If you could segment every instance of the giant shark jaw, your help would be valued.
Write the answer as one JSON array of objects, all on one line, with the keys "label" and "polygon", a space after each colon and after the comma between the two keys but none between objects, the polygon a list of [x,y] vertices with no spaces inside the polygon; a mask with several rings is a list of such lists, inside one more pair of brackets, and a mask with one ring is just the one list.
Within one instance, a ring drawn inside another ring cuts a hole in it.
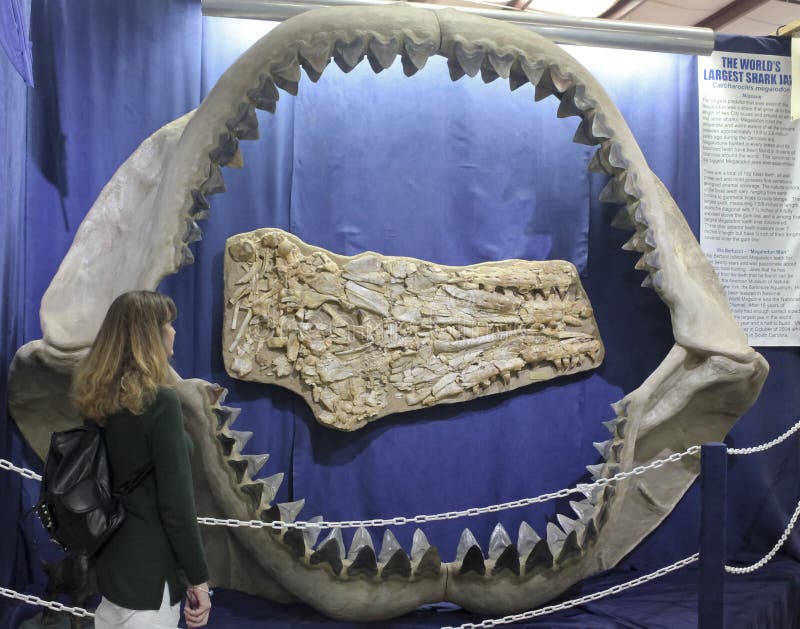
[{"label": "giant shark jaw", "polygon": [[[258,137],[254,107],[274,112],[280,89],[295,93],[302,67],[315,82],[332,59],[346,72],[366,57],[376,72],[388,67],[399,54],[406,74],[418,72],[433,53],[446,56],[452,79],[481,74],[485,81],[507,77],[512,89],[531,81],[538,99],[552,94],[561,101],[557,115],[581,118],[574,141],[600,146],[589,167],[612,177],[601,198],[624,206],[613,224],[634,231],[625,248],[642,254],[636,267],[649,272],[644,284],[653,288],[670,310],[675,344],[661,365],[636,389],[613,406],[617,417],[606,424],[612,437],[600,447],[605,462],[591,469],[594,478],[606,477],[703,442],[720,440],[756,399],[769,367],[747,344],[746,337],[732,317],[721,286],[670,194],[649,168],[620,113],[588,71],[558,47],[536,35],[508,25],[451,11],[431,12],[400,5],[390,7],[321,9],[288,20],[254,45],[224,75],[197,111],[173,122],[146,140],[112,178],[87,216],[41,304],[42,339],[20,348],[11,367],[10,394],[12,412],[25,436],[40,455],[45,452],[50,432],[76,423],[75,413],[64,404],[70,373],[91,342],[108,305],[118,293],[138,288],[153,289],[163,277],[193,261],[188,245],[201,236],[196,221],[209,215],[208,195],[224,191],[220,166],[242,164],[237,141]],[[499,614],[528,609],[559,594],[585,576],[613,566],[667,516],[698,474],[698,459],[688,457],[675,464],[593,492],[572,504],[576,519],[558,515],[559,525],[549,524],[544,540],[523,525],[516,544],[499,528],[493,536],[487,559],[470,535],[464,534],[457,561],[446,563],[420,533],[409,555],[388,535],[377,553],[366,535],[358,534],[346,558],[339,534],[318,543],[312,532],[240,529],[209,531],[205,539],[216,583],[282,600],[299,599],[335,619],[374,620],[400,615],[424,603],[447,600],[476,612]],[[248,435],[231,429],[237,410],[224,406],[224,390],[202,380],[184,380],[177,385],[194,443],[199,513],[236,519],[293,520],[300,504],[272,504],[281,475],[255,479],[265,457],[241,454]]]}]

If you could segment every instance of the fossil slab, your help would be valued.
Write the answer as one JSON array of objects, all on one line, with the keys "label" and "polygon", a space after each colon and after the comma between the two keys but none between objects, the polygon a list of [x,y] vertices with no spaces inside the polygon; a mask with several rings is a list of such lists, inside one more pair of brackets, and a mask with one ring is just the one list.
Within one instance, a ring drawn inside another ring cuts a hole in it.
[{"label": "fossil slab", "polygon": [[321,424],[343,430],[354,430],[382,416],[440,403],[461,401],[592,368],[602,361],[604,350],[590,304],[571,262],[506,260],[463,267],[448,267],[410,258],[384,256],[370,252],[347,258],[308,244],[283,230],[267,228],[231,237],[226,246],[223,352],[226,369],[234,378],[282,385],[304,396]]}]

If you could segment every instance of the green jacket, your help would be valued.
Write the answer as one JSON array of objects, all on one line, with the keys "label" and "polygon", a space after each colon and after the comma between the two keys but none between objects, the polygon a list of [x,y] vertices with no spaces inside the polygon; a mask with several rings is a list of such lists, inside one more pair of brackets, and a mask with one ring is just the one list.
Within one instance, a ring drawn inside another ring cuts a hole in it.
[{"label": "green jacket", "polygon": [[153,461],[154,469],[124,500],[126,516],[121,526],[94,557],[94,574],[99,592],[113,603],[131,609],[159,609],[162,599],[165,582],[169,585],[171,604],[175,604],[183,598],[186,585],[203,583],[208,580],[208,572],[196,517],[189,453],[192,444],[184,430],[182,413],[176,391],[161,387],[152,405],[140,416],[124,410],[109,417],[104,432],[115,490]]}]

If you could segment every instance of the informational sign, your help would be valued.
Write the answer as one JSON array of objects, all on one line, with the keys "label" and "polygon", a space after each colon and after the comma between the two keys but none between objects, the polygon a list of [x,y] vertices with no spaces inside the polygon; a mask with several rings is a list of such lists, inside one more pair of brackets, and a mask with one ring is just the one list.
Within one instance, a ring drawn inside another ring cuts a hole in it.
[{"label": "informational sign", "polygon": [[734,315],[748,335],[750,344],[756,346],[800,345],[800,162],[797,158],[800,145],[798,123],[790,121],[791,73],[789,57],[715,52],[709,57],[698,58],[701,184],[701,247],[712,262],[724,286]]}]

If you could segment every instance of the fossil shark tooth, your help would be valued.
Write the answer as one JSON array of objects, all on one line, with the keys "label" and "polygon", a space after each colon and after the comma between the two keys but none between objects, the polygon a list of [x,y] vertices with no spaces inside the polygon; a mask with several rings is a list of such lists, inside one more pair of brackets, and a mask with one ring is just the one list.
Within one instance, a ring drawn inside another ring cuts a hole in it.
[{"label": "fossil shark tooth", "polygon": [[628,417],[628,409],[630,406],[630,400],[624,399],[624,398],[610,405],[615,415],[619,418]]},{"label": "fossil shark tooth", "polygon": [[384,532],[382,540],[381,550],[378,559],[382,563],[387,562],[397,551],[402,549],[397,539],[390,529],[387,528]]},{"label": "fossil shark tooth", "polygon": [[[609,159],[609,155],[612,148],[612,143],[608,141],[604,141],[593,155],[588,166],[588,171],[612,176],[617,173],[618,169],[612,165]],[[587,137],[596,138],[592,132],[594,119],[597,113],[593,113],[591,117],[591,126],[585,129],[584,133]],[[588,116],[583,122],[589,123]]]},{"label": "fossil shark tooth", "polygon": [[547,541],[542,539],[535,544],[533,548],[527,556],[525,563],[525,573],[529,574],[539,569],[548,569],[552,567],[553,563],[553,555]]},{"label": "fossil shark tooth", "polygon": [[423,68],[426,64],[429,57],[434,54],[438,47],[438,44],[431,41],[423,41],[417,42],[409,37],[405,37],[402,53],[402,61],[404,72],[407,76],[411,76]]},{"label": "fossil shark tooth", "polygon": [[641,259],[642,265],[648,270],[653,271],[657,271],[661,269],[662,264],[660,255],[658,251],[651,251],[644,254]]},{"label": "fossil shark tooth", "polygon": [[309,561],[311,565],[316,565],[325,563],[329,565],[332,571],[337,575],[341,573],[343,567],[344,549],[344,545],[342,539],[341,529],[332,529],[330,534],[323,541],[315,552],[311,554]]},{"label": "fossil shark tooth", "polygon": [[[322,529],[315,527],[308,527],[303,530],[305,544],[308,548],[312,548],[315,546]],[[323,516],[318,515],[309,519],[308,522],[315,523],[323,521]]]},{"label": "fossil shark tooth", "polygon": [[502,524],[498,523],[495,527],[490,537],[488,553],[490,559],[497,559],[503,552],[507,546],[511,545],[511,540],[508,534]]},{"label": "fossil shark tooth", "polygon": [[235,443],[234,449],[237,453],[242,451],[254,433],[251,431],[244,431],[228,430],[227,435],[233,439]]},{"label": "fossil shark tooth", "polygon": [[358,65],[364,57],[365,53],[365,43],[363,38],[356,38],[348,42],[342,41],[338,41],[334,49],[333,57],[335,62],[343,72],[348,73]]},{"label": "fossil shark tooth", "polygon": [[581,489],[581,492],[592,505],[596,505],[598,501],[602,498],[603,494],[603,487],[598,486],[585,489]]},{"label": "fossil shark tooth", "polygon": [[561,101],[557,110],[557,118],[564,118],[572,116],[581,116],[584,112],[575,104],[575,98],[577,87],[572,85],[561,97]]},{"label": "fossil shark tooth", "polygon": [[242,455],[236,459],[228,459],[228,464],[234,469],[237,478],[237,482],[241,483],[245,477],[253,479],[261,468],[269,458],[270,454],[264,454],[260,455]]},{"label": "fossil shark tooth", "polygon": [[342,534],[342,529],[338,528],[333,528],[320,543],[320,549],[331,541],[335,542],[337,546],[337,553],[340,558],[344,559],[346,555]]},{"label": "fossil shark tooth", "polygon": [[296,59],[291,62],[276,69],[272,69],[272,77],[276,86],[290,94],[296,96],[298,92],[298,86],[301,76],[299,63]]},{"label": "fossil shark tooth", "polygon": [[498,74],[496,72],[492,66],[488,63],[488,59],[484,59],[480,69],[481,78],[484,83],[488,84],[499,78]]},{"label": "fossil shark tooth", "polygon": [[251,454],[245,455],[241,455],[241,458],[247,463],[247,471],[250,477],[254,478],[270,457],[271,454],[265,453],[259,455]]},{"label": "fossil shark tooth", "polygon": [[583,541],[582,539],[581,543],[584,548],[593,543],[597,540],[598,533],[596,525],[594,519],[589,519],[586,525]]},{"label": "fossil shark tooth", "polygon": [[530,83],[535,86],[539,83],[546,69],[546,63],[541,59],[528,60],[527,58],[522,58],[520,61],[520,67]]},{"label": "fossil shark tooth", "polygon": [[631,231],[635,230],[636,226],[627,207],[623,207],[615,215],[611,222],[611,226],[617,229]]},{"label": "fossil shark tooth", "polygon": [[453,58],[448,58],[447,63],[450,79],[455,82],[467,74],[457,59]]},{"label": "fossil shark tooth", "polygon": [[239,141],[235,134],[228,132],[220,135],[219,139],[218,146],[209,153],[209,157],[211,161],[222,166],[228,165],[233,160],[237,153],[238,149]]},{"label": "fossil shark tooth", "polygon": [[561,529],[558,525],[552,522],[548,522],[546,529],[546,538],[547,544],[554,558],[558,558],[560,554],[567,536],[567,533]]},{"label": "fossil shark tooth", "polygon": [[248,97],[257,109],[260,109],[274,114],[276,109],[276,104],[279,99],[279,92],[275,84],[269,76],[262,74],[260,77],[260,84],[258,88],[252,89],[247,92]]},{"label": "fossil shark tooth", "polygon": [[[595,111],[595,115],[592,120],[591,135],[600,140],[607,140],[614,137],[614,133],[606,123],[606,118],[603,112],[599,109]],[[626,170],[630,164],[625,160],[619,155],[620,146],[617,142],[609,141],[610,149],[608,159],[609,164],[616,169]]]},{"label": "fossil shark tooth", "polygon": [[352,561],[360,549],[365,546],[374,549],[373,541],[369,532],[364,527],[360,527],[356,531],[353,538],[350,549],[347,556],[348,560]]},{"label": "fossil shark tooth", "polygon": [[313,42],[304,42],[299,51],[299,63],[311,81],[316,83],[319,79],[329,64],[332,54],[332,46],[327,40],[318,40]]},{"label": "fossil shark tooth", "polygon": [[187,245],[202,239],[202,232],[200,228],[193,218],[189,217],[186,221],[186,228],[182,239]]},{"label": "fossil shark tooth", "polygon": [[519,526],[517,547],[520,555],[525,557],[532,551],[534,547],[541,539],[541,538],[531,526],[527,522],[522,521]]},{"label": "fossil shark tooth", "polygon": [[416,529],[413,535],[411,554],[411,559],[416,562],[420,560],[425,553],[430,548],[430,544],[424,532],[420,529]]},{"label": "fossil shark tooth", "polygon": [[508,79],[511,73],[511,69],[516,60],[516,55],[512,53],[501,53],[493,49],[489,49],[486,57],[497,76],[504,79]]},{"label": "fossil shark tooth", "polygon": [[237,114],[232,119],[226,122],[226,126],[235,134],[237,138],[245,140],[257,140],[259,137],[259,128],[254,106],[246,101],[239,104]]},{"label": "fossil shark tooth", "polygon": [[624,188],[626,173],[623,171],[610,179],[599,195],[599,200],[604,203],[610,203],[623,204],[627,202],[629,198]]},{"label": "fossil shark tooth", "polygon": [[304,506],[305,502],[305,499],[301,499],[296,501],[284,503],[278,503],[278,505],[282,521],[291,523],[295,521],[298,515]]},{"label": "fossil shark tooth", "polygon": [[410,559],[402,549],[398,549],[387,560],[381,572],[381,576],[385,579],[393,576],[397,576],[406,579],[410,577],[412,573],[412,568]]},{"label": "fossil shark tooth", "polygon": [[439,553],[435,546],[430,546],[425,551],[420,558],[414,569],[414,573],[416,577],[429,576],[438,576],[442,570],[442,565]]},{"label": "fossil shark tooth", "polygon": [[467,528],[462,531],[462,533],[456,551],[455,562],[457,563],[463,560],[469,549],[474,546],[480,548],[478,543],[472,532]]},{"label": "fossil shark tooth", "polygon": [[[599,144],[601,140],[593,135],[591,131],[593,126],[595,111],[590,111],[583,114],[581,121],[576,129],[572,139],[573,142],[589,146],[593,146]],[[590,160],[588,169],[592,172],[601,172],[607,174],[614,174],[607,171],[597,162],[596,154]]]},{"label": "fossil shark tooth", "polygon": [[593,445],[603,458],[607,460],[613,440],[612,439],[601,442],[593,442]]},{"label": "fossil shark tooth", "polygon": [[[644,231],[637,230],[631,237],[631,238],[622,245],[622,249],[626,251],[636,251],[642,253],[645,251],[645,246]],[[627,212],[627,210],[621,210]]]},{"label": "fossil shark tooth", "polygon": [[270,503],[274,500],[285,474],[281,472],[282,473],[277,473],[266,478],[262,481],[264,485],[264,490],[262,498],[265,502]]},{"label": "fossil shark tooth", "polygon": [[247,462],[241,459],[228,459],[227,462],[229,466],[233,469],[238,483],[242,482],[245,476],[245,473],[247,469]]},{"label": "fossil shark tooth", "polygon": [[512,572],[515,575],[519,576],[520,572],[520,555],[515,544],[510,544],[503,549],[503,550],[496,560],[492,569],[492,576],[499,574],[505,570]]},{"label": "fossil shark tooth", "polygon": [[190,207],[188,213],[195,221],[207,219],[210,215],[210,204],[201,191],[196,189],[191,191],[192,202]]},{"label": "fossil shark tooth", "polygon": [[480,70],[484,60],[485,52],[481,46],[466,46],[461,42],[457,41],[454,46],[455,58],[468,76],[472,78],[476,76]]},{"label": "fossil shark tooth", "polygon": [[398,54],[401,54],[401,47],[399,42],[396,38],[392,38],[387,41],[383,41],[375,37],[373,37],[368,46],[368,59],[374,72],[379,72],[390,67],[394,62]]},{"label": "fossil shark tooth", "polygon": [[251,498],[253,505],[258,506],[262,501],[265,488],[265,484],[263,480],[256,480],[254,481],[245,483],[238,485],[241,491]]},{"label": "fossil shark tooth", "polygon": [[569,503],[574,512],[578,515],[581,522],[586,522],[593,515],[595,510],[594,505],[589,499],[578,501],[569,501]]},{"label": "fossil shark tooth", "polygon": [[515,90],[529,82],[528,77],[522,68],[520,58],[516,56],[509,70],[509,86],[511,91],[515,91]]},{"label": "fossil shark tooth", "polygon": [[369,546],[362,546],[348,567],[346,572],[350,576],[354,576],[363,575],[371,578],[376,576],[378,572],[378,567],[374,549]]},{"label": "fossil shark tooth", "polygon": [[561,549],[556,560],[560,563],[562,563],[574,557],[579,557],[582,551],[581,547],[578,541],[578,529],[576,528],[569,532],[566,536],[561,545]]},{"label": "fossil shark tooth", "polygon": [[[645,228],[649,228],[649,220],[645,214],[641,205],[641,203],[634,203],[632,206],[632,210],[630,213],[634,221],[637,225]],[[624,183],[622,187],[624,189]]]},{"label": "fossil shark tooth", "polygon": [[586,468],[590,473],[594,481],[601,477],[604,469],[604,464],[600,463],[602,464],[588,465],[587,464]]},{"label": "fossil shark tooth", "polygon": [[577,528],[579,524],[579,521],[570,518],[562,514],[555,514],[560,527],[566,534],[568,534]]},{"label": "fossil shark tooth", "polygon": [[458,574],[463,575],[470,573],[475,573],[479,575],[484,575],[486,571],[485,562],[481,549],[476,545],[472,545],[467,551],[460,566]]},{"label": "fossil shark tooth", "polygon": [[547,68],[543,71],[539,80],[536,84],[534,99],[538,102],[551,95],[560,96],[561,92],[556,85],[553,79],[554,69],[552,66]]},{"label": "fossil shark tooth", "polygon": [[200,191],[205,195],[212,195],[222,193],[226,190],[221,170],[218,164],[212,162],[210,165],[208,177],[200,184]]},{"label": "fossil shark tooth", "polygon": [[218,433],[217,438],[222,446],[223,454],[227,457],[234,453],[240,453],[242,449],[250,438],[253,433],[248,431],[236,431],[230,430],[230,431]]},{"label": "fossil shark tooth", "polygon": [[221,406],[217,408],[214,408],[214,412],[217,418],[217,429],[220,430],[230,428],[241,413],[241,409],[237,407],[231,407]]},{"label": "fossil shark tooth", "polygon": [[304,557],[306,548],[305,539],[302,531],[298,529],[289,529],[283,534],[282,541],[291,551],[295,557]]}]

